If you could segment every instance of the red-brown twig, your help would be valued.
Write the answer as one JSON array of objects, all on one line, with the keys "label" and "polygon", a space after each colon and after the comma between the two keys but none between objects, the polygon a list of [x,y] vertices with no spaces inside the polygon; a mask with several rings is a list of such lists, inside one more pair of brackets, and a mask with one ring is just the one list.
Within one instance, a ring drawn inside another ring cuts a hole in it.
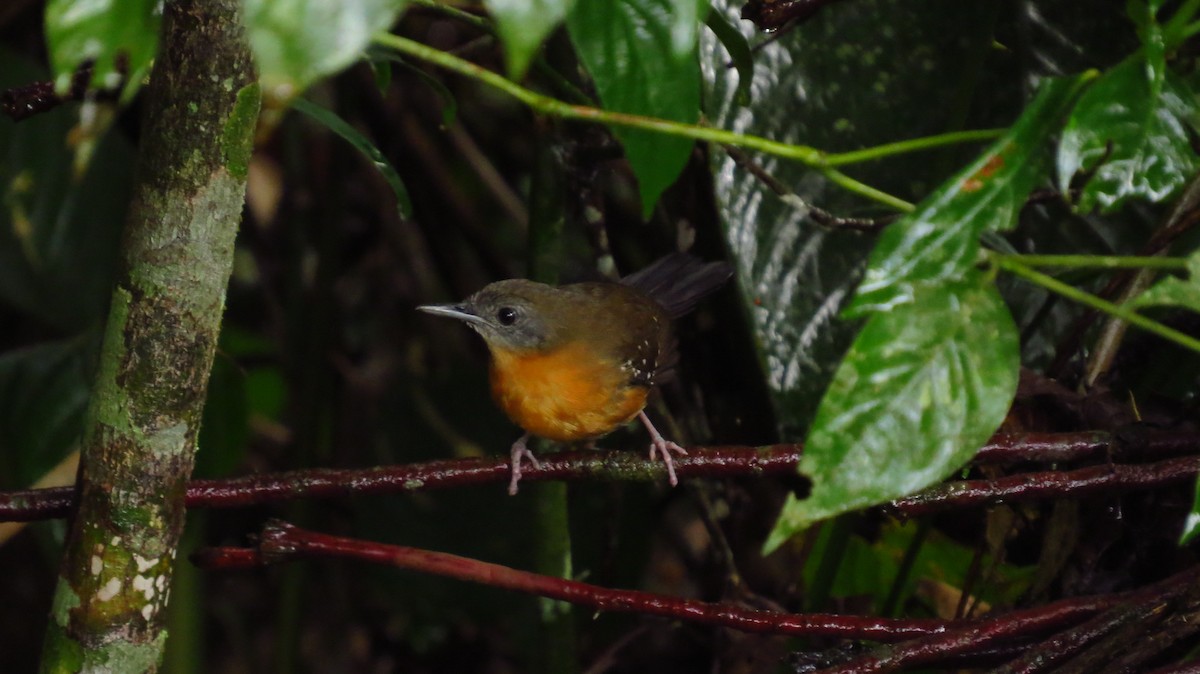
[{"label": "red-brown twig", "polygon": [[[187,506],[193,508],[229,508],[307,498],[329,498],[504,483],[508,480],[508,463],[501,459],[462,459],[360,469],[315,469],[215,480],[194,480],[188,485]],[[1108,464],[1072,471],[1033,472],[999,479],[947,483],[891,504],[891,512],[901,516],[914,516],[950,508],[977,506],[1004,500],[1033,500],[1114,490],[1144,489],[1192,478],[1200,461],[1193,456],[1147,464]],[[1128,437],[1106,432],[998,434],[977,454],[976,463],[1060,462],[1105,457],[1136,459],[1200,451],[1200,434],[1157,432]],[[798,443],[759,447],[696,447],[676,462],[679,477],[747,477],[769,475],[793,475],[802,450]],[[663,464],[645,459],[640,453],[620,451],[576,451],[543,455],[540,467],[525,470],[523,480],[599,480],[648,481],[665,479]],[[0,493],[0,521],[33,521],[67,516],[73,503],[73,489],[67,487]]]},{"label": "red-brown twig", "polygon": [[907,517],[914,517],[952,508],[973,507],[1006,501],[1035,501],[1067,496],[1078,497],[1100,492],[1112,493],[1149,488],[1193,480],[1200,469],[1200,457],[1188,456],[1147,464],[1104,464],[1071,471],[1052,471],[1019,474],[991,480],[970,480],[944,483],[914,495],[896,500],[886,506],[890,512]]},{"label": "red-brown twig", "polygon": [[[218,508],[237,507],[306,498],[333,498],[361,494],[393,493],[488,484],[506,484],[509,478],[509,463],[502,459],[459,459],[361,469],[313,469],[217,480],[194,480],[188,485],[187,506],[194,508]],[[539,458],[541,467],[523,469],[523,481],[596,479],[638,481],[666,479],[662,463],[648,460],[640,453],[617,451],[575,451],[546,454]],[[679,477],[727,477],[794,474],[801,446],[784,444],[764,447],[719,447],[695,449],[693,455],[675,460]],[[0,521],[28,521],[67,516],[72,502],[72,488],[56,488],[0,493]]]},{"label": "red-brown twig", "polygon": [[[1066,621],[1053,620],[1052,616],[1076,600],[1065,600],[1034,609],[1028,609],[948,630],[946,633],[924,637],[889,647],[884,653],[874,653],[821,671],[821,674],[867,674],[896,671],[906,667],[920,666],[942,661],[950,657],[976,651],[1016,637],[1048,632],[1050,627],[1062,627]],[[1093,607],[1096,612],[1113,609],[1127,604],[1159,601],[1162,597],[1186,591],[1200,578],[1200,567],[1194,567],[1157,583],[1137,590],[1095,598]]]},{"label": "red-brown twig", "polygon": [[257,550],[241,548],[214,548],[198,550],[191,559],[201,569],[239,568],[292,561],[305,558],[348,558],[452,578],[564,601],[598,611],[639,613],[693,621],[755,633],[839,637],[891,642],[945,631],[948,622],[934,619],[892,619],[824,614],[784,614],[744,608],[732,605],[676,598],[635,590],[617,590],[520,570],[451,554],[335,536],[305,530],[274,519],[264,527]]},{"label": "red-brown twig", "polygon": [[211,569],[243,568],[306,558],[349,558],[433,574],[560,600],[599,611],[641,613],[725,627],[747,632],[799,636],[820,636],[893,642],[918,636],[935,638],[951,629],[957,634],[983,635],[979,645],[991,647],[1002,637],[1030,636],[1073,625],[1117,603],[1122,595],[1071,599],[986,620],[969,622],[970,630],[946,621],[930,619],[894,619],[824,614],[784,614],[748,609],[736,606],[669,597],[641,591],[611,589],[574,581],[536,574],[450,554],[334,536],[304,530],[283,522],[271,521],[263,530],[258,548],[211,548],[198,551],[191,558],[199,567]]}]

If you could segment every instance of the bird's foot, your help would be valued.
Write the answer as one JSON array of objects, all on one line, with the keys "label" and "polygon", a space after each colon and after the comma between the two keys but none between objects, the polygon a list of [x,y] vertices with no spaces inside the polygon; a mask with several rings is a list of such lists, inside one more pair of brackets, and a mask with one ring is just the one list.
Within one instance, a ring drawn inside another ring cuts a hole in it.
[{"label": "bird's foot", "polygon": [[653,425],[643,411],[638,415],[648,430],[652,440],[649,450],[649,458],[654,461],[656,454],[660,456],[667,469],[670,484],[675,487],[678,482],[671,453],[674,452],[686,457],[687,451],[675,442],[665,440]]},{"label": "bird's foot", "polygon": [[521,437],[512,445],[510,454],[511,470],[511,478],[508,490],[509,495],[516,495],[519,489],[518,484],[521,478],[521,465],[522,459],[527,459],[534,468],[540,469],[541,467],[539,462],[531,451],[527,448],[526,443],[530,436],[528,433]]},{"label": "bird's foot", "polygon": [[652,440],[649,451],[649,456],[652,461],[655,457],[656,453],[660,455],[667,469],[670,484],[675,487],[678,483],[671,452],[675,452],[682,456],[687,456],[686,450],[674,442],[666,440],[660,436]]}]

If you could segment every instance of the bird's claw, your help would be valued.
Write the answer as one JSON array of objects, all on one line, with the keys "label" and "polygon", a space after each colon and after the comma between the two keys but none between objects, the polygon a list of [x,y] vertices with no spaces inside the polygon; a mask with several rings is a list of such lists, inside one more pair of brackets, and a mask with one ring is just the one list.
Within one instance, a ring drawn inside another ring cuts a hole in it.
[{"label": "bird's claw", "polygon": [[522,459],[527,459],[536,470],[541,468],[540,463],[534,455],[527,447],[525,443],[529,435],[521,437],[512,447],[510,452],[511,472],[511,478],[508,490],[510,496],[518,494],[518,483],[521,478],[522,473],[521,464]]},{"label": "bird's claw", "polygon": [[686,456],[688,453],[684,448],[673,442],[666,440],[660,436],[654,437],[649,449],[649,457],[652,461],[656,458],[656,454],[660,455],[663,462],[666,466],[669,478],[669,483],[675,487],[678,483],[671,452],[675,452],[682,456]]}]

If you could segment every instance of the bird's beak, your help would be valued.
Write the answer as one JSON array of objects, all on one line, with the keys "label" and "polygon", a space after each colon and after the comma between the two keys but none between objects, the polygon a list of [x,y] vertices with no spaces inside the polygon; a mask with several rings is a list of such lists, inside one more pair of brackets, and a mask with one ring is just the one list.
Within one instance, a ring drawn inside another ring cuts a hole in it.
[{"label": "bird's beak", "polygon": [[447,304],[443,305],[422,305],[417,307],[418,310],[428,313],[460,320],[469,324],[485,325],[486,321],[471,311],[469,305],[459,304]]}]

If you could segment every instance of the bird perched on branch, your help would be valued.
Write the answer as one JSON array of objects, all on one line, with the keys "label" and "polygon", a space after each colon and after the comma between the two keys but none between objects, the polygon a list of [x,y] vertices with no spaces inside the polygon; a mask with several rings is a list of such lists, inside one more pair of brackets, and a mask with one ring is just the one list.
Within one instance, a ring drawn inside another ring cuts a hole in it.
[{"label": "bird perched on branch", "polygon": [[422,311],[463,321],[483,337],[491,353],[490,378],[493,397],[506,415],[526,432],[512,445],[510,495],[517,492],[523,458],[541,467],[526,444],[531,435],[562,442],[590,440],[607,434],[636,417],[644,423],[651,437],[650,457],[660,456],[667,468],[671,485],[677,484],[671,452],[686,455],[684,448],[663,438],[643,411],[651,388],[665,381],[677,359],[670,321],[690,311],[698,301],[724,284],[733,272],[725,262],[703,262],[688,254],[674,253],[617,282],[585,282],[556,287],[521,279],[498,281],[483,288],[460,304],[418,306]]}]

